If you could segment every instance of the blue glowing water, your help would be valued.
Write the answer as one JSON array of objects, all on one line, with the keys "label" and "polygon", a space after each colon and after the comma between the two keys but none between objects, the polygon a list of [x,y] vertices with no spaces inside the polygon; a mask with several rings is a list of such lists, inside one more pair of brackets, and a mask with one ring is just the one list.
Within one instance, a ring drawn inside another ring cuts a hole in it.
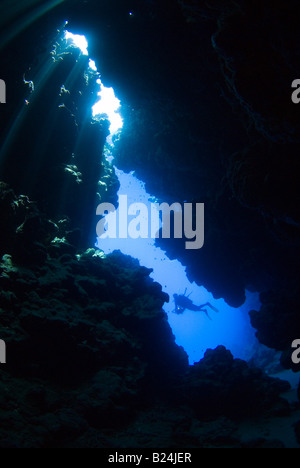
[{"label": "blue glowing water", "polygon": [[[187,353],[191,364],[203,358],[205,351],[209,348],[213,349],[220,345],[226,346],[232,353],[234,357],[247,360],[252,356],[252,352],[257,342],[254,330],[250,325],[249,310],[260,308],[259,295],[247,291],[247,299],[244,305],[237,309],[231,307],[223,300],[215,300],[211,294],[202,287],[190,282],[187,277],[185,268],[178,260],[170,260],[164,251],[155,246],[155,239],[108,239],[98,239],[97,246],[107,254],[117,250],[138,259],[141,265],[154,269],[151,276],[155,281],[161,284],[163,289],[170,297],[170,302],[164,305],[164,309],[168,315],[170,325],[176,338],[177,344],[183,347]],[[127,174],[117,169],[116,170],[121,186],[118,195],[128,195],[128,205],[138,201],[150,206],[152,198],[146,191],[144,183],[136,178],[133,173]],[[184,294],[186,289],[191,299],[197,305],[209,302],[218,309],[219,313],[209,310],[210,319],[202,312],[185,311],[181,316],[174,313],[175,304],[173,298],[173,294]]]}]

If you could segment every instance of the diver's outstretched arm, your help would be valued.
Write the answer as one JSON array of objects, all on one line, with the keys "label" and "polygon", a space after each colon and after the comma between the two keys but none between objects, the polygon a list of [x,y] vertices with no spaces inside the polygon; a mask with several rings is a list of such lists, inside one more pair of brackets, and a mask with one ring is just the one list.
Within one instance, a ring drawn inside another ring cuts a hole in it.
[{"label": "diver's outstretched arm", "polygon": [[189,298],[192,293],[191,293],[187,296],[186,296],[187,290],[187,288],[186,288],[184,293],[183,296],[188,298]]}]

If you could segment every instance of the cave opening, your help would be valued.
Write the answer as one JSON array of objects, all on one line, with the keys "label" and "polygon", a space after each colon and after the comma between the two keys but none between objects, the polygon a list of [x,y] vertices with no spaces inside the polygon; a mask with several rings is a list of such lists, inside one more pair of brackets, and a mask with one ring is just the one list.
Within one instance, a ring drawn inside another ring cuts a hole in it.
[{"label": "cave opening", "polygon": [[[300,122],[297,107],[291,97],[291,83],[297,77],[296,12],[275,2],[253,7],[251,0],[236,2],[177,0],[110,0],[69,0],[52,2],[56,10],[39,8],[42,0],[31,0],[16,8],[5,0],[1,54],[0,109],[2,144],[0,150],[0,202],[2,217],[0,250],[0,351],[2,406],[1,447],[135,447],[139,449],[229,447],[299,447],[299,241],[299,214],[297,210]],[[17,408],[16,417],[11,418],[12,408]]]},{"label": "cave opening", "polygon": [[[164,307],[177,344],[183,347],[189,357],[189,361],[191,365],[202,359],[207,349],[214,349],[221,344],[231,351],[234,357],[248,361],[255,360],[255,356],[267,348],[260,344],[255,335],[255,331],[251,325],[248,311],[260,309],[259,294],[246,291],[246,301],[240,308],[231,307],[222,299],[215,299],[211,293],[188,278],[186,268],[177,260],[171,260],[165,251],[156,245],[155,239],[141,238],[136,239],[124,238],[113,239],[106,236],[106,238],[97,238],[95,246],[106,254],[119,250],[124,254],[138,259],[141,265],[153,270],[151,277],[162,286],[164,292],[169,295],[170,300]],[[113,88],[106,88],[101,81],[96,62],[89,57],[89,68],[99,75],[97,82],[99,86],[99,99],[92,107],[93,119],[107,118],[109,122],[109,134],[107,138],[104,152],[107,164],[112,164],[120,184],[118,198],[126,196],[129,204],[139,202],[150,208],[153,201],[157,201],[156,195],[147,193],[144,182],[136,177],[134,171],[127,173],[119,169],[114,162],[114,143],[123,127],[123,120],[121,114],[121,102],[115,95]],[[183,295],[187,294],[193,304],[203,304],[209,302],[217,312],[206,313],[186,309],[183,314],[174,314],[176,306],[174,300],[174,294]],[[83,55],[88,55],[88,42],[85,37],[66,31],[64,36],[82,51]],[[110,217],[118,215],[118,207],[114,213],[108,213],[105,217],[107,224]]]}]

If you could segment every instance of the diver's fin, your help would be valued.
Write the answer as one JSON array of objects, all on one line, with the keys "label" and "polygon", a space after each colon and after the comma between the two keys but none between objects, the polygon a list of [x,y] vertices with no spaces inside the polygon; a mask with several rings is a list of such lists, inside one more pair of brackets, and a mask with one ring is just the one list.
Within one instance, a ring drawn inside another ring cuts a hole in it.
[{"label": "diver's fin", "polygon": [[208,306],[217,313],[220,311],[209,303],[205,304]]},{"label": "diver's fin", "polygon": [[212,321],[212,319],[209,315],[207,310],[206,309],[202,309],[202,310],[208,318],[208,319]]}]

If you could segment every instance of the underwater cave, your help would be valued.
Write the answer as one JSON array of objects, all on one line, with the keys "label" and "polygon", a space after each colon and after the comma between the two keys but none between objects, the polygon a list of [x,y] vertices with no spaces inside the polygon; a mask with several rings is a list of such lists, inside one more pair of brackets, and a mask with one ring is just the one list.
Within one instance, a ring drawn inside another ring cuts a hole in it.
[{"label": "underwater cave", "polygon": [[178,0],[37,1],[14,4],[2,1],[0,44],[1,71],[0,128],[0,202],[2,218],[0,236],[0,338],[6,357],[0,356],[1,448],[83,448],[122,449],[273,448],[298,448],[300,443],[299,358],[300,321],[298,317],[300,248],[299,177],[300,110],[293,90],[299,76],[297,30],[300,7],[295,0],[254,3],[249,0],[227,1]]}]

